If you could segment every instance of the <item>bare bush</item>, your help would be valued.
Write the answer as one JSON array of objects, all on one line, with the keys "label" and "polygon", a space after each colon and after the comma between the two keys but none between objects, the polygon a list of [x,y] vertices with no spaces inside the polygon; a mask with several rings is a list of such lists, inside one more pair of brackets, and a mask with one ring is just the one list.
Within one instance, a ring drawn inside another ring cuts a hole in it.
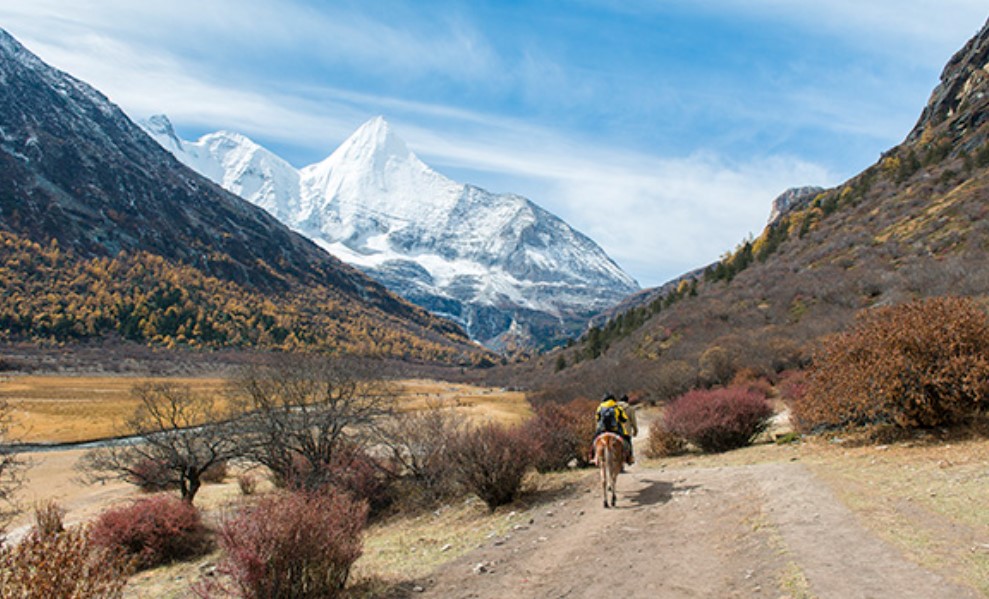
[{"label": "bare bush", "polygon": [[248,598],[285,599],[331,598],[339,596],[346,584],[351,566],[362,553],[361,531],[366,520],[366,506],[342,494],[330,491],[314,492],[278,492],[264,497],[254,505],[247,505],[223,523],[218,537],[225,556],[217,568],[218,578],[201,581],[194,590],[202,597],[233,596]]},{"label": "bare bush", "polygon": [[805,431],[823,427],[845,427],[887,423],[902,428],[926,428],[960,424],[989,407],[989,322],[983,309],[972,299],[941,297],[861,313],[852,330],[826,339],[816,358],[806,396],[792,406],[796,424]]},{"label": "bare bush", "polygon": [[79,469],[91,480],[122,479],[147,489],[178,488],[183,499],[191,504],[203,482],[202,475],[217,465],[238,456],[241,450],[235,424],[235,414],[213,397],[193,393],[190,387],[169,383],[153,383],[136,387],[134,392],[141,404],[127,425],[131,433],[140,437],[140,442],[99,448],[91,451],[80,461]]},{"label": "bare bush", "polygon": [[458,436],[456,446],[450,457],[452,463],[462,484],[486,503],[490,510],[513,501],[520,490],[523,478],[533,461],[535,450],[532,438],[520,427],[510,428],[499,424],[489,423],[465,432]]},{"label": "bare bush", "polygon": [[257,490],[258,481],[256,476],[250,473],[244,473],[238,476],[238,486],[242,495],[249,496],[254,495]]},{"label": "bare bush", "polygon": [[667,429],[662,419],[658,419],[651,422],[649,429],[649,435],[645,452],[648,457],[653,458],[671,457],[684,454],[687,450],[687,441],[681,436],[671,432]]},{"label": "bare bush", "polygon": [[206,469],[201,475],[201,480],[203,483],[218,484],[222,484],[228,476],[229,471],[228,462],[225,460],[216,462]]},{"label": "bare bush", "polygon": [[49,499],[50,500],[37,502],[34,509],[35,520],[34,531],[43,537],[51,537],[60,533],[64,532],[64,520],[65,510],[56,501]]},{"label": "bare bush", "polygon": [[736,369],[734,358],[729,350],[719,346],[712,346],[703,352],[698,359],[699,371],[699,376],[701,380],[710,385],[721,385],[726,384],[730,381],[734,374]]},{"label": "bare bush", "polygon": [[663,361],[656,369],[651,386],[651,393],[655,400],[662,402],[674,399],[689,390],[697,382],[697,372],[688,363],[679,360]]},{"label": "bare bush", "polygon": [[400,413],[382,423],[379,432],[379,442],[387,451],[395,474],[401,478],[405,500],[411,504],[420,503],[427,504],[456,492],[459,486],[454,472],[449,465],[450,456],[457,438],[463,432],[464,424],[453,410],[438,404],[428,404],[425,409]]}]

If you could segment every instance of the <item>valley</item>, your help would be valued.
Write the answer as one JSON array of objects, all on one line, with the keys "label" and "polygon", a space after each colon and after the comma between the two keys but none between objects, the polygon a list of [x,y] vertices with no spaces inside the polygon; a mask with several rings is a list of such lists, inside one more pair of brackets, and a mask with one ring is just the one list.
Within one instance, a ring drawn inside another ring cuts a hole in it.
[{"label": "valley", "polygon": [[[759,65],[794,87],[739,110],[731,109],[733,72],[690,94],[668,85],[679,69],[649,70],[655,85],[625,98],[625,86],[596,79],[639,53],[624,47],[621,61],[597,64],[588,45],[587,61],[564,77],[526,26],[581,22],[559,13],[544,21],[484,4],[458,6],[463,18],[430,19],[428,41],[382,78],[422,6],[396,12],[408,22],[357,41],[348,32],[378,18],[320,20],[332,7],[305,6],[314,23],[252,35],[251,61],[267,67],[258,94],[237,94],[234,51],[187,96],[156,93],[187,137],[164,116],[120,90],[103,92],[47,61],[112,38],[111,29],[36,48],[0,28],[0,562],[0,594],[59,596],[50,586],[112,576],[110,597],[167,597],[214,596],[446,598],[571,597],[963,598],[989,596],[989,513],[984,509],[989,448],[989,21],[950,58],[912,130],[861,164],[837,158],[873,146],[886,122],[872,113],[849,116],[808,97],[820,78],[832,88],[848,68],[798,79]],[[616,509],[604,509],[588,450],[600,432],[631,436],[637,409],[636,462],[619,477]],[[643,273],[663,271],[653,264],[691,255],[691,263],[647,290],[589,235],[511,187],[517,183],[546,196]],[[233,37],[214,45],[185,39],[141,68],[163,87],[182,87],[169,65],[191,55],[206,66]],[[792,188],[761,200],[770,220],[717,255],[708,245],[748,212],[752,191],[785,179]],[[319,30],[317,71],[283,86],[311,57],[280,68],[270,38],[304,38]],[[719,33],[716,43],[665,35],[655,15],[635,14],[649,41],[689,48],[752,50]],[[522,44],[508,52],[467,25],[475,9],[492,21],[507,13]],[[361,71],[345,80],[381,86],[361,93],[321,83],[362,44]],[[778,48],[774,61],[836,33],[814,25]],[[558,85],[566,92],[562,105],[529,104],[531,92]],[[510,183],[496,192],[440,173],[420,156],[458,177]],[[609,91],[590,117],[578,113],[596,86]],[[783,70],[816,74],[821,58],[804,56]],[[467,104],[446,103],[459,78],[470,82]],[[700,128],[680,130],[710,103],[717,108]],[[887,88],[884,72],[869,65],[856,75]],[[487,112],[497,101],[519,109],[511,118]],[[744,66],[733,51],[705,62]],[[622,144],[597,148],[614,127]],[[841,56],[844,46],[829,43],[819,56]],[[742,23],[730,11],[714,32]],[[580,40],[598,26],[595,18],[582,22]],[[217,123],[243,125],[259,142]],[[453,27],[449,41],[433,35],[433,28]]]}]

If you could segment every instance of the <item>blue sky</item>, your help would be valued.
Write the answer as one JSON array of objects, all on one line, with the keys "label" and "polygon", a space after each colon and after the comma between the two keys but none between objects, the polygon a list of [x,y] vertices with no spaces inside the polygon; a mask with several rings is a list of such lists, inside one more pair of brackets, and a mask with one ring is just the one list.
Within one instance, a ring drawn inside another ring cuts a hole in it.
[{"label": "blue sky", "polygon": [[186,139],[223,128],[244,133],[299,166],[321,160],[365,120],[380,114],[424,161],[455,180],[528,196],[592,237],[643,286],[651,286],[715,259],[765,224],[772,198],[789,186],[838,184],[875,161],[881,152],[902,140],[916,121],[947,60],[987,21],[989,3],[964,0],[713,0],[375,1],[174,0],[164,3],[123,0],[0,0],[0,24],[46,61],[96,86],[135,119],[165,112]]}]

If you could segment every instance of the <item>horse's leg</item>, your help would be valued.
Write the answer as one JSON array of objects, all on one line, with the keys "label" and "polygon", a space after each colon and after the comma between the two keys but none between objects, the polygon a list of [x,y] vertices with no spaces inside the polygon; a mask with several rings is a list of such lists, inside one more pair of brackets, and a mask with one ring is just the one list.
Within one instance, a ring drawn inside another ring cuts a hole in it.
[{"label": "horse's leg", "polygon": [[605,508],[609,508],[608,501],[608,484],[611,477],[610,466],[611,458],[609,449],[605,444],[603,451],[599,451],[598,459],[600,467],[600,472],[602,487],[603,504]]},{"label": "horse's leg", "polygon": [[[611,481],[611,507],[615,507],[615,488],[618,484],[618,473],[621,469],[621,465],[616,463],[611,465],[611,472],[609,472]],[[622,457],[619,455],[614,456],[617,458]]]}]

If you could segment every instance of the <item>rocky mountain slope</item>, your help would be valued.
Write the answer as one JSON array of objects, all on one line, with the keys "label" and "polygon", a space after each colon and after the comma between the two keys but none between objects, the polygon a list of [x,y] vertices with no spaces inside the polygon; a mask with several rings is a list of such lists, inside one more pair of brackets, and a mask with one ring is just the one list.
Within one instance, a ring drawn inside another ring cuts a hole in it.
[{"label": "rocky mountain slope", "polygon": [[696,383],[718,384],[744,369],[768,372],[807,365],[821,336],[844,329],[861,309],[941,295],[974,296],[989,305],[989,24],[950,60],[917,124],[902,143],[885,152],[878,162],[838,187],[804,194],[776,216],[757,239],[740,243],[727,257],[695,278],[696,282],[649,296],[651,303],[634,307],[589,334],[583,342],[522,367],[509,375],[520,381],[556,389],[555,394],[566,397],[578,388],[639,389],[661,398]]},{"label": "rocky mountain slope", "polygon": [[227,132],[211,133],[194,142],[181,141],[166,118],[159,116],[142,123],[148,132],[184,162],[231,191],[255,203],[345,261],[361,269],[410,301],[462,324],[474,338],[497,350],[514,346],[549,345],[582,332],[589,317],[638,289],[636,282],[622,271],[595,243],[528,199],[513,194],[497,194],[450,180],[425,165],[379,116],[363,125],[324,161],[297,170],[280,158],[241,135]]},{"label": "rocky mountain slope", "polygon": [[[44,299],[17,287],[17,280],[28,284],[41,275],[30,261],[39,260],[47,268],[59,263],[61,270],[80,269],[74,292],[87,302],[95,301],[96,291],[84,287],[122,283],[104,271],[113,260],[128,273],[142,264],[162,275],[153,284],[172,277],[196,281],[216,303],[233,294],[244,302],[266,306],[253,316],[279,321],[280,309],[292,304],[296,320],[279,324],[300,328],[277,333],[274,338],[291,338],[306,346],[339,347],[330,331],[314,330],[307,318],[347,325],[337,333],[387,332],[401,339],[403,348],[418,344],[453,353],[475,353],[456,326],[437,318],[399,298],[354,269],[336,259],[265,212],[183,166],[95,89],[45,64],[0,29],[0,204],[0,232],[4,232],[4,266],[6,299],[0,322],[17,326],[13,336],[42,334],[28,315],[17,312],[24,303],[11,300],[19,293],[35,302]],[[143,300],[148,290],[124,288],[106,298],[107,305],[94,306],[100,317],[86,323],[69,323],[65,330],[96,336],[115,330],[126,307]],[[54,294],[40,309],[52,312],[58,322],[80,318],[80,306]],[[178,326],[184,340],[192,341],[195,316]],[[230,318],[231,307],[216,307],[216,318]],[[188,303],[188,293],[176,285],[175,296]],[[156,331],[149,314],[141,323]],[[58,276],[55,269],[44,276]]]}]

